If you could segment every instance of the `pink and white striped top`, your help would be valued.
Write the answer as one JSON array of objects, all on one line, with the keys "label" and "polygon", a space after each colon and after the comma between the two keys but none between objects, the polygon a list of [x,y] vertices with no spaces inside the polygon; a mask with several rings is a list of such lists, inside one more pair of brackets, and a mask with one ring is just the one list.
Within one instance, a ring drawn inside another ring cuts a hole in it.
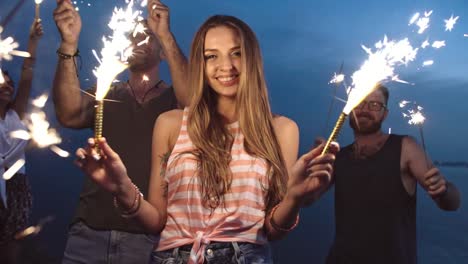
[{"label": "pink and white striped top", "polygon": [[267,165],[265,160],[251,156],[244,149],[244,137],[240,130],[238,122],[228,125],[228,129],[234,135],[234,141],[231,152],[232,158],[230,165],[232,173],[232,180],[231,189],[224,196],[225,206],[220,206],[213,211],[203,206],[201,190],[197,173],[197,162],[194,156],[190,154],[179,154],[186,151],[193,150],[194,146],[187,132],[187,123],[188,111],[186,107],[183,114],[182,126],[176,143],[167,163],[165,179],[168,183],[168,194],[167,223],[161,234],[156,250],[162,251],[193,243],[189,263],[203,263],[205,247],[212,241],[223,242],[247,242],[259,244],[264,244],[268,242],[264,231],[265,209],[264,197],[268,186]]}]

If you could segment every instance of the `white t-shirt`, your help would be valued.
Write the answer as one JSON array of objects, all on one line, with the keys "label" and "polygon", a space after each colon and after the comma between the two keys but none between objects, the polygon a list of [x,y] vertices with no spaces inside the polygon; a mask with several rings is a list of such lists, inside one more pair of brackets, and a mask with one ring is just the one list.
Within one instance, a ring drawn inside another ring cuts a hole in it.
[{"label": "white t-shirt", "polygon": [[[21,159],[25,160],[25,148],[27,145],[27,140],[10,137],[11,132],[21,130],[26,130],[26,126],[20,119],[18,115],[15,111],[10,109],[6,112],[5,119],[0,119],[0,171],[2,176],[0,176],[0,189],[1,197],[5,205],[7,200],[6,193],[6,184],[3,178],[3,173],[5,172],[5,168],[11,167],[17,160]],[[24,165],[17,173],[25,173],[25,168]]]}]

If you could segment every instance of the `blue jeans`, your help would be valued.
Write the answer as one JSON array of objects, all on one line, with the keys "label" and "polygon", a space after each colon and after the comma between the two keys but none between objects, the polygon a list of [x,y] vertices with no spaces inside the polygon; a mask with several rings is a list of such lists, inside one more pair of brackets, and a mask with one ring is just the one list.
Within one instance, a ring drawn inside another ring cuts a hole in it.
[{"label": "blue jeans", "polygon": [[112,230],[101,231],[92,229],[82,222],[76,222],[70,229],[68,235],[68,239],[63,257],[62,264],[75,264],[79,263],[88,264],[136,264],[147,263],[154,248],[155,243],[148,234],[136,234]]},{"label": "blue jeans", "polygon": [[[269,245],[262,245],[240,242],[213,242],[206,247],[204,255],[205,261],[206,264],[269,264],[273,263]],[[191,249],[191,245],[186,245],[177,248],[164,251],[154,251],[151,256],[150,264],[184,264],[188,261]]]}]

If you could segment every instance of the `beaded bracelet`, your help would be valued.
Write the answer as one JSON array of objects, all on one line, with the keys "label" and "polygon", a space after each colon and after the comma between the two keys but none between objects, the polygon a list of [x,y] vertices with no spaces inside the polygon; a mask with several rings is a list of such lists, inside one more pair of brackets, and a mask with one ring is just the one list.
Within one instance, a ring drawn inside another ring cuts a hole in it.
[{"label": "beaded bracelet", "polygon": [[58,57],[62,59],[72,59],[72,58],[80,56],[79,49],[77,49],[77,51],[72,55],[61,52],[58,48],[56,52],[58,56]]},{"label": "beaded bracelet", "polygon": [[140,208],[141,200],[143,197],[143,195],[139,189],[134,183],[133,186],[135,190],[135,198],[133,203],[130,208],[131,209],[125,210],[123,210],[123,209],[119,207],[118,202],[116,197],[114,196],[113,200],[115,208],[121,211],[120,215],[125,218],[129,218],[135,216]]},{"label": "beaded bracelet", "polygon": [[77,57],[79,60],[79,68],[81,71],[82,65],[82,63],[80,54],[79,49],[72,55],[61,52],[58,48],[56,52],[59,58],[65,60],[73,59],[73,61],[75,68],[76,74],[79,78],[79,74],[77,64],[75,59],[73,58]]},{"label": "beaded bracelet", "polygon": [[270,223],[273,228],[278,231],[285,232],[289,232],[296,228],[299,222],[299,213],[297,216],[295,222],[292,226],[288,228],[284,228],[275,223],[273,219],[273,216],[276,210],[279,206],[279,204],[277,204],[272,210],[270,214]]}]

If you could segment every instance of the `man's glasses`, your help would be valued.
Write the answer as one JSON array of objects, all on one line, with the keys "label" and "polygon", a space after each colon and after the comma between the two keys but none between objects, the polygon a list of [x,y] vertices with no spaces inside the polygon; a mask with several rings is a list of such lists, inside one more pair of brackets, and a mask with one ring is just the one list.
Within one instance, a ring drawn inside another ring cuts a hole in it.
[{"label": "man's glasses", "polygon": [[356,108],[361,110],[365,108],[366,104],[367,105],[367,109],[371,111],[380,111],[384,108],[386,108],[386,105],[380,102],[376,101],[362,101]]}]

